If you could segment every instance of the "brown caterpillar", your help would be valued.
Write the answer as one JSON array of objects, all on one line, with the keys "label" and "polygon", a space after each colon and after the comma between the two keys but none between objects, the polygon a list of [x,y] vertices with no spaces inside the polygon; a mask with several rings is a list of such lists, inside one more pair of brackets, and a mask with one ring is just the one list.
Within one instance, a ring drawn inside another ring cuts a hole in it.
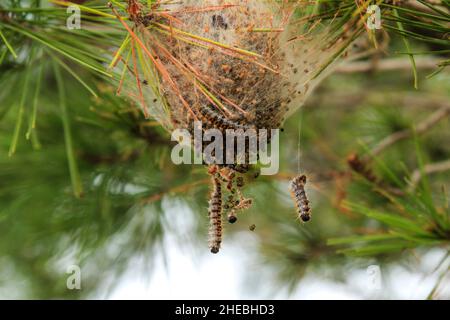
[{"label": "brown caterpillar", "polygon": [[291,194],[296,204],[298,210],[299,218],[304,222],[308,222],[311,218],[311,209],[309,205],[309,201],[306,194],[305,190],[305,186],[307,179],[305,175],[301,175],[293,179],[290,186]]},{"label": "brown caterpillar", "polygon": [[212,179],[213,191],[212,189],[211,197],[209,203],[209,217],[210,221],[209,228],[209,247],[212,253],[216,254],[219,252],[222,240],[222,191],[220,182],[217,177],[213,176]]},{"label": "brown caterpillar", "polygon": [[219,112],[216,112],[209,107],[202,107],[199,109],[201,118],[206,124],[214,128],[224,131],[228,129],[238,130],[241,129],[245,131],[249,129],[254,129],[254,127],[249,125],[241,124],[233,120],[227,118]]}]

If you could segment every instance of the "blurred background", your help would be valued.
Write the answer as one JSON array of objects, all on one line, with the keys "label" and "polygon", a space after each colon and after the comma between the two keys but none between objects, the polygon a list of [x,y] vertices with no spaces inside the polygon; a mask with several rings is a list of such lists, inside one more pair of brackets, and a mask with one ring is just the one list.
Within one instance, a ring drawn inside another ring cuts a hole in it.
[{"label": "blurred background", "polygon": [[[223,248],[218,255],[210,255],[207,242],[209,179],[204,166],[175,166],[169,158],[173,145],[168,134],[153,121],[144,119],[137,107],[115,95],[116,85],[105,79],[94,67],[103,70],[124,33],[117,26],[112,29],[96,16],[90,18],[94,28],[72,32],[59,25],[66,15],[66,9],[47,2],[0,0],[0,116],[0,299],[23,299],[245,299],[450,299],[450,215],[448,190],[450,178],[450,74],[446,68],[449,60],[449,14],[447,1],[438,2],[437,11],[425,5],[398,9],[404,25],[392,27],[392,12],[386,12],[384,28],[378,34],[378,49],[356,61],[344,61],[315,91],[304,106],[286,122],[280,137],[281,167],[278,176],[248,177],[244,192],[255,200],[253,208],[240,215],[236,225],[225,225]],[[312,204],[313,220],[306,224],[299,223],[288,189],[289,179],[301,173],[309,177],[307,191]],[[67,282],[74,265],[81,269],[81,289],[68,289]],[[419,35],[405,41],[404,33],[390,32],[394,28]],[[104,0],[86,4],[106,12]],[[364,36],[357,46],[369,47],[373,44]]]}]

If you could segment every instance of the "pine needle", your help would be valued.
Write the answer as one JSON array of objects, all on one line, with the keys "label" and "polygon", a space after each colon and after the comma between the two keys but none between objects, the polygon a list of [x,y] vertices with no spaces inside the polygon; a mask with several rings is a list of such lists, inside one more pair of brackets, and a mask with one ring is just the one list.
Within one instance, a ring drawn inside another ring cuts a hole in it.
[{"label": "pine needle", "polygon": [[112,75],[103,70],[76,57],[63,50],[42,37],[37,36],[26,30],[10,25],[6,25],[7,27],[8,28],[24,35],[45,45],[50,48],[60,53],[70,59],[71,59],[88,68],[96,71],[106,76],[111,77],[112,77]]},{"label": "pine needle", "polygon": [[75,6],[79,7],[81,11],[87,12],[93,14],[103,17],[107,18],[116,19],[116,17],[114,15],[110,14],[94,9],[90,7],[85,6],[67,1],[49,0],[49,2],[62,6],[67,6],[65,7],[71,6]]},{"label": "pine needle", "polygon": [[74,195],[78,198],[82,197],[83,193],[83,189],[76,158],[74,151],[73,144],[72,136],[70,126],[70,122],[69,115],[66,103],[66,97],[63,79],[59,68],[57,64],[53,62],[54,73],[56,78],[58,90],[61,116],[63,127],[67,158],[70,173]]},{"label": "pine needle", "polygon": [[[411,47],[408,38],[404,35],[402,35],[402,38],[412,66],[414,79],[414,87],[417,91],[418,87],[418,76],[416,64],[414,56],[412,53]],[[405,30],[402,22],[398,21],[397,20],[397,25],[399,29],[401,32],[405,32]],[[397,8],[393,10],[395,18],[401,19],[400,18]]]},{"label": "pine needle", "polygon": [[12,140],[9,151],[8,156],[11,157],[15,154],[17,147],[24,116],[24,109],[25,101],[27,96],[29,79],[30,74],[29,69],[28,69],[25,76],[23,89],[19,104],[19,106],[17,118],[14,131]]},{"label": "pine needle", "polygon": [[98,98],[98,96],[96,92],[71,68],[69,66],[56,56],[50,53],[50,54],[54,60],[55,59],[62,68],[63,68],[71,75],[85,88],[96,98]]},{"label": "pine needle", "polygon": [[43,66],[41,65],[40,64],[39,68],[37,80],[33,99],[32,114],[30,118],[28,132],[27,130],[26,139],[30,139],[32,132],[36,127],[36,123],[37,111],[39,96],[41,85],[42,78],[43,74]]},{"label": "pine needle", "polygon": [[8,49],[11,53],[15,59],[17,59],[17,55],[16,53],[10,44],[7,40],[2,31],[0,29],[0,36]]}]

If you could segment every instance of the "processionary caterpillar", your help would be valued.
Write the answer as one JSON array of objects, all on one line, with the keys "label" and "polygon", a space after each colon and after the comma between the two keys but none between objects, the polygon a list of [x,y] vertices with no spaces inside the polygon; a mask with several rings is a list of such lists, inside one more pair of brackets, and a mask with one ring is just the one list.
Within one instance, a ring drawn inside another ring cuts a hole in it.
[{"label": "processionary caterpillar", "polygon": [[222,191],[220,181],[216,176],[212,176],[212,182],[213,188],[209,202],[209,218],[210,222],[209,227],[209,247],[212,253],[216,254],[219,252],[222,240]]},{"label": "processionary caterpillar", "polygon": [[306,194],[305,186],[307,179],[305,175],[301,175],[293,179],[290,186],[291,194],[296,204],[298,210],[299,218],[304,222],[308,222],[311,218],[311,209],[309,205],[309,201]]}]

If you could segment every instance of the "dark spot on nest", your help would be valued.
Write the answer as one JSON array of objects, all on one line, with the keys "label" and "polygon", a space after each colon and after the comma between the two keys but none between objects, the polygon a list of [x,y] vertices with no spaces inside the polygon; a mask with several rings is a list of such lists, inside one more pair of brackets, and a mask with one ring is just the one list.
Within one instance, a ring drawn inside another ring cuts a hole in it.
[{"label": "dark spot on nest", "polygon": [[213,15],[212,18],[212,26],[217,29],[220,28],[226,30],[228,29],[228,25],[225,21],[224,17],[220,15]]},{"label": "dark spot on nest", "polygon": [[150,24],[154,19],[154,15],[152,14],[144,16],[141,18],[140,17],[140,21],[145,27],[146,25],[146,27],[150,25]]}]

